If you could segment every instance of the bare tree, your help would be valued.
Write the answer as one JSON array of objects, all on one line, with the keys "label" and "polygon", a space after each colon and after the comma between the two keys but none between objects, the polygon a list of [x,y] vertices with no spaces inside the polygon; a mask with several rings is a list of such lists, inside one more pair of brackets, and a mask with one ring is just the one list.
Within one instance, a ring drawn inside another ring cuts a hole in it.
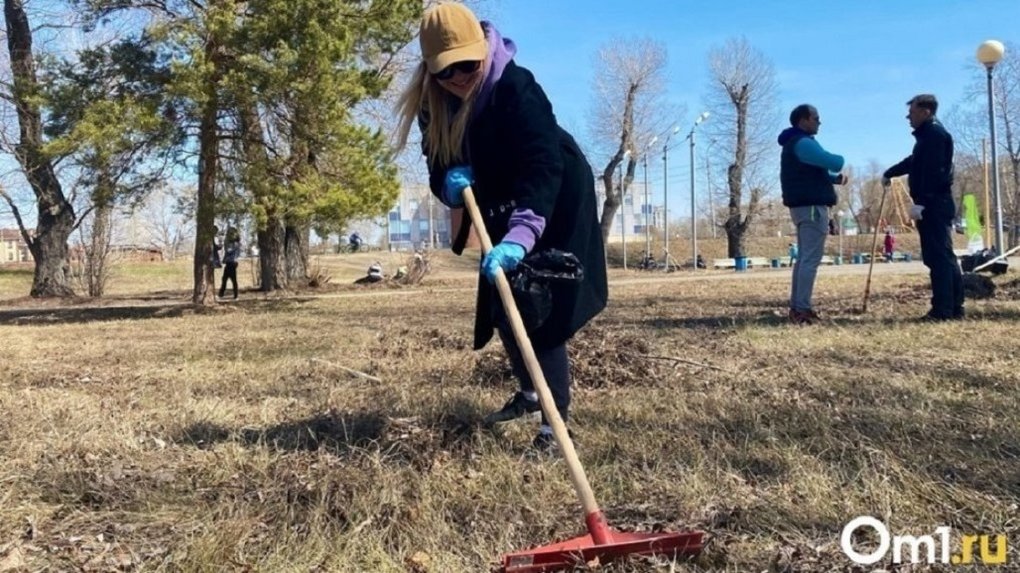
[{"label": "bare tree", "polygon": [[[729,257],[743,256],[745,235],[752,224],[762,199],[774,185],[777,161],[773,161],[776,153],[771,143],[778,126],[776,97],[777,87],[775,70],[771,61],[744,38],[727,40],[724,45],[711,49],[708,58],[710,77],[707,102],[714,119],[705,128],[718,143],[716,148],[728,165],[724,192],[728,202],[727,217],[723,225],[727,233]],[[749,196],[745,203],[745,190]]]},{"label": "bare tree", "polygon": [[35,261],[35,270],[31,292],[32,297],[69,296],[74,294],[65,271],[68,252],[67,240],[73,229],[76,219],[73,207],[67,198],[55,171],[54,162],[44,153],[43,114],[37,97],[39,88],[31,27],[22,0],[5,0],[4,5],[8,51],[10,59],[12,82],[4,99],[11,101],[16,110],[20,133],[15,149],[15,155],[35,195],[38,216],[35,234],[29,232],[13,198],[5,192],[1,194],[9,206]]},{"label": "bare tree", "polygon": [[160,250],[164,260],[172,261],[184,246],[185,239],[194,234],[194,207],[195,189],[188,190],[172,187],[164,187],[153,192],[135,212],[142,219],[148,239],[149,245]]},{"label": "bare tree", "polygon": [[[664,116],[668,118],[668,114],[664,114],[665,73],[667,52],[663,44],[649,39],[616,39],[604,45],[595,56],[595,76],[593,82],[594,101],[590,128],[598,150],[610,156],[601,173],[605,197],[600,224],[603,238],[608,238],[614,217],[622,202],[623,195],[634,178],[636,167]],[[618,168],[625,158],[627,162],[621,186],[617,184],[615,176]]]}]

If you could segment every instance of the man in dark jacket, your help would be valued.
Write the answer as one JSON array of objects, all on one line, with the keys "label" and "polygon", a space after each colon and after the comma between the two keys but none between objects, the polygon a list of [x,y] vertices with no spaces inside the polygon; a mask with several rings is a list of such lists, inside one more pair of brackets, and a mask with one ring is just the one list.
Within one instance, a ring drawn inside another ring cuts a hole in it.
[{"label": "man in dark jacket", "polygon": [[891,178],[907,174],[911,198],[914,204],[909,215],[915,220],[920,237],[923,263],[929,268],[932,292],[931,310],[922,318],[935,321],[962,319],[964,315],[964,299],[962,275],[959,263],[954,253],[950,229],[955,212],[955,204],[952,195],[954,147],[952,137],[936,118],[938,104],[934,95],[921,94],[908,101],[908,118],[916,141],[911,155],[885,171],[882,184],[888,187]]},{"label": "man in dark jacket", "polygon": [[797,233],[797,254],[790,257],[796,261],[793,265],[789,318],[794,324],[809,324],[818,320],[819,316],[812,307],[812,294],[828,231],[829,209],[838,202],[834,184],[847,184],[847,175],[839,173],[844,165],[843,157],[824,150],[814,138],[820,128],[820,119],[817,109],[807,104],[802,104],[793,109],[789,119],[791,126],[779,134],[778,143],[782,146],[781,163],[781,181],[783,204],[789,208]]}]

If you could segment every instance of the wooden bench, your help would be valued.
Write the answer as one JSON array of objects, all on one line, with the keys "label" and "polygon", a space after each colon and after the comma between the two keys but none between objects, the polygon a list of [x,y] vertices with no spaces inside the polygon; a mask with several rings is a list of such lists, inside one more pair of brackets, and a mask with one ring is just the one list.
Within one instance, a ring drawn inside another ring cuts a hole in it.
[{"label": "wooden bench", "polygon": [[[894,251],[891,262],[905,262],[908,258],[908,254],[903,252]],[[876,262],[887,262],[884,253],[876,253]],[[861,253],[864,262],[870,262],[870,253]]]},{"label": "wooden bench", "polygon": [[[719,269],[736,268],[736,260],[733,258],[721,258],[719,259],[714,259],[712,263],[712,269]],[[771,267],[771,259],[764,257],[747,257],[747,264],[748,268],[757,267]]]},{"label": "wooden bench", "polygon": [[820,264],[829,265],[833,265],[835,262],[834,258],[831,256],[826,255],[821,258],[820,263]]}]

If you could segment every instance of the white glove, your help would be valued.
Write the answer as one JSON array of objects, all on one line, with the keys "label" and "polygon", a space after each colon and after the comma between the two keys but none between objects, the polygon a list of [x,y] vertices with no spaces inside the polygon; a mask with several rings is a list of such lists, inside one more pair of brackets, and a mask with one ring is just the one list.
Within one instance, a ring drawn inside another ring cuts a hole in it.
[{"label": "white glove", "polygon": [[910,213],[910,218],[915,221],[919,221],[922,220],[922,213],[924,209],[924,206],[918,205],[912,205]]},{"label": "white glove", "polygon": [[885,187],[889,187],[891,184],[891,179],[887,177],[883,177],[881,181],[882,186]]}]

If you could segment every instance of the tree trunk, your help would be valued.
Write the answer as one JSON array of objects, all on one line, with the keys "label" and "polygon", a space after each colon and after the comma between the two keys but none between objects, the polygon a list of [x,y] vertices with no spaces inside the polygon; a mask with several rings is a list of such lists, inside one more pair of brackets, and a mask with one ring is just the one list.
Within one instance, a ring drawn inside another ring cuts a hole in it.
[{"label": "tree trunk", "polygon": [[[608,243],[609,234],[617,211],[622,205],[624,192],[633,179],[636,166],[636,152],[631,149],[632,145],[634,124],[634,109],[637,93],[641,86],[637,83],[630,83],[628,89],[624,104],[620,142],[616,153],[607,165],[602,174],[602,181],[606,194],[600,224],[604,244]],[[614,184],[614,177],[618,166],[625,160],[625,154],[631,153],[625,178],[618,186]]]},{"label": "tree trunk", "polygon": [[747,229],[748,219],[742,215],[743,181],[743,174],[747,159],[748,136],[747,131],[747,120],[749,100],[748,85],[744,84],[739,91],[731,94],[731,98],[736,114],[737,129],[734,156],[734,161],[728,167],[727,179],[729,191],[728,216],[725,226],[727,237],[727,251],[730,258],[744,256],[744,235]]},{"label": "tree trunk", "polygon": [[302,281],[308,278],[307,272],[309,255],[308,246],[310,231],[310,227],[306,225],[287,225],[285,229],[285,248],[286,268],[288,281]]},{"label": "tree trunk", "polygon": [[38,215],[35,235],[28,245],[36,264],[30,294],[34,297],[62,297],[74,295],[67,272],[68,258],[67,240],[73,230],[75,215],[72,207],[65,197],[51,161],[42,152],[43,137],[41,113],[36,99],[37,81],[32,50],[32,34],[22,0],[5,0],[4,5],[9,54],[13,79],[12,94],[20,127],[20,140],[16,147],[15,154],[36,197]]},{"label": "tree trunk", "polygon": [[259,247],[261,289],[264,292],[286,289],[288,284],[284,252],[285,231],[281,220],[277,216],[270,214],[264,228],[257,231],[257,236]]},{"label": "tree trunk", "polygon": [[206,86],[206,101],[202,104],[199,134],[199,154],[195,252],[193,264],[194,280],[193,303],[199,305],[215,305],[215,279],[213,263],[213,246],[215,231],[215,185],[218,175],[219,136],[217,118],[219,101],[218,94],[218,85],[221,71],[217,70],[217,45],[215,39],[209,38],[205,47],[206,60],[213,65],[214,70]]},{"label": "tree trunk", "polygon": [[103,296],[110,269],[108,268],[110,247],[109,241],[113,207],[110,199],[98,198],[93,213],[94,217],[89,247],[85,255],[85,276],[89,297],[98,297]]}]

